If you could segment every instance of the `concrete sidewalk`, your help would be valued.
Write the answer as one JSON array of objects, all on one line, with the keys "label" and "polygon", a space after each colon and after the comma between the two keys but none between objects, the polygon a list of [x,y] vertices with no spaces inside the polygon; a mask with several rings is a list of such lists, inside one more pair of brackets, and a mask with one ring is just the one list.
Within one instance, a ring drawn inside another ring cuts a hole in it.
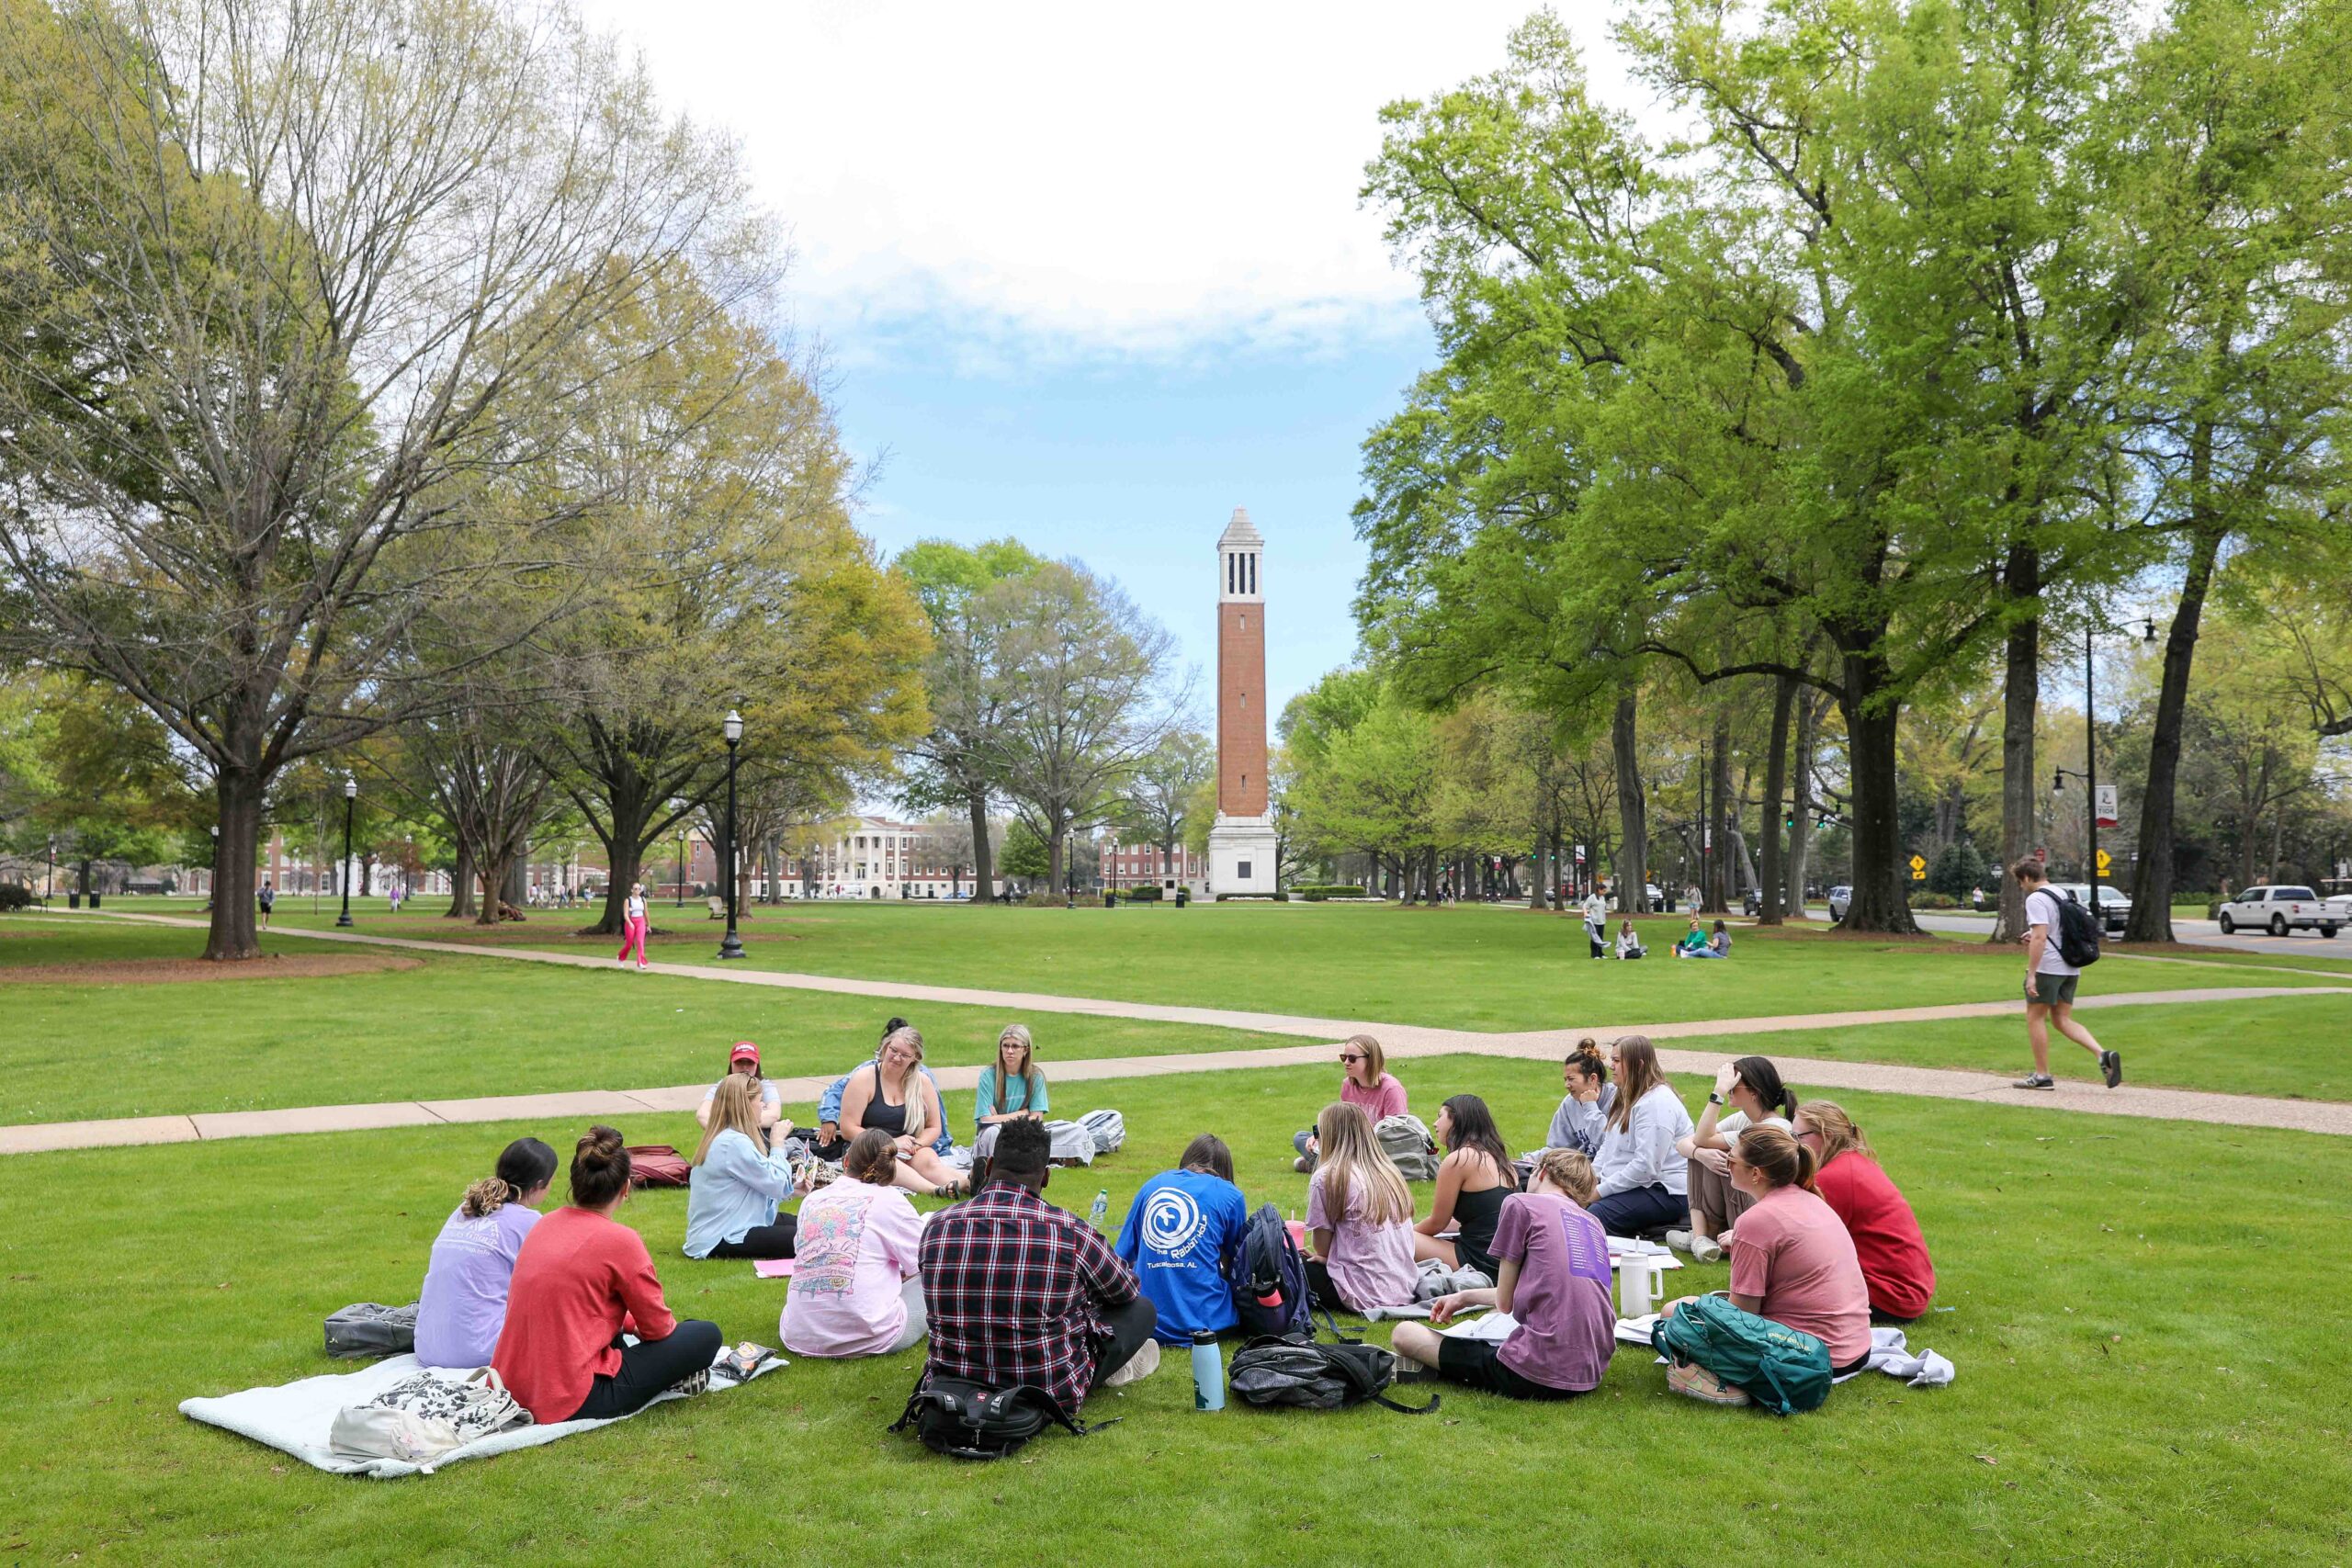
[{"label": "concrete sidewalk", "polygon": [[[1657,1041],[2018,1015],[2016,1000],[1753,1018],[1583,1025],[1508,1033],[856,979],[707,965],[656,964],[657,973],[723,982],[1026,1011],[1128,1018],[1312,1039],[1310,1045],[1056,1062],[1055,1081],[1070,1082],[1330,1064],[1335,1043],[1356,1032],[1374,1033],[1392,1058],[1470,1055],[1559,1060],[1580,1037],[1644,1033]],[[708,1086],[700,1082],[675,1087],[326,1106],[0,1127],[0,1155],[380,1128],[560,1118],[576,1121],[691,1111]],[[1970,1072],[1808,1058],[1784,1059],[1792,1083],[1807,1091],[1834,1089],[2041,1107],[2082,1112],[2352,1135],[2352,1104],[2127,1086],[2115,1089],[2067,1083],[2047,1091],[2015,1090],[2007,1077]],[[612,967],[604,957],[329,931],[287,932],[324,941],[597,969]],[[2347,987],[2222,987],[2092,996],[2077,1004],[2086,1010],[2352,994]],[[1664,1048],[1660,1062],[1670,1072],[1707,1074],[1720,1064],[1722,1054]],[[813,1105],[830,1077],[775,1079],[788,1105]],[[980,1071],[975,1066],[937,1069],[943,1089],[969,1089]],[[202,922],[173,917],[100,911],[100,917],[201,929]]]}]

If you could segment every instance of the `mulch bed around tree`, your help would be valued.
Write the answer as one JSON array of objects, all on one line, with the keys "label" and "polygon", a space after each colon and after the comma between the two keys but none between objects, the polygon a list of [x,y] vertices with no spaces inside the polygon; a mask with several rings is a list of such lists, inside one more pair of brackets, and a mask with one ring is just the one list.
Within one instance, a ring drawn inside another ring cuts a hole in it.
[{"label": "mulch bed around tree", "polygon": [[167,958],[0,967],[0,984],[162,984],[221,980],[304,978],[413,969],[422,965],[423,960],[399,953],[368,953],[273,954],[244,963],[219,963],[199,959]]}]

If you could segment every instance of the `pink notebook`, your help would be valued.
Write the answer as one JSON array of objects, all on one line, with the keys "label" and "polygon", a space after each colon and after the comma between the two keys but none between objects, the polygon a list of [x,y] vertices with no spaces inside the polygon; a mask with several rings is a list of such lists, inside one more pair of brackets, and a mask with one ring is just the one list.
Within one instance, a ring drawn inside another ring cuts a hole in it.
[{"label": "pink notebook", "polygon": [[761,1278],[790,1278],[794,1272],[797,1260],[792,1258],[764,1259],[755,1261],[755,1274]]}]

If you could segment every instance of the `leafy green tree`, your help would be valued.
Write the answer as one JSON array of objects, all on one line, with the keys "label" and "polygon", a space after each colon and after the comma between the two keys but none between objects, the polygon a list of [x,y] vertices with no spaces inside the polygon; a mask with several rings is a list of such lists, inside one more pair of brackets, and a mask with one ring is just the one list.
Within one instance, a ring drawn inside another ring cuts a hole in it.
[{"label": "leafy green tree", "polygon": [[[1172,731],[1137,765],[1121,804],[1121,818],[1134,830],[1141,832],[1163,852],[1162,875],[1171,874],[1176,847],[1187,838],[1190,818],[1204,783],[1215,786],[1216,746],[1204,733],[1188,729]],[[1209,797],[1214,817],[1214,794]],[[1270,801],[1274,783],[1270,779]]]},{"label": "leafy green tree", "polygon": [[1000,866],[1003,875],[1053,887],[1051,856],[1046,842],[1025,820],[1016,818],[1007,828],[1003,836]]}]

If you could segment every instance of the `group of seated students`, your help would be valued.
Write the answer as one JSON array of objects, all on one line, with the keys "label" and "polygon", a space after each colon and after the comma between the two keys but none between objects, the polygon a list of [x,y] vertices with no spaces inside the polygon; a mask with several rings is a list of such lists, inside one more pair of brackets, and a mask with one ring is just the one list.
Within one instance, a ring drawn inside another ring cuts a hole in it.
[{"label": "group of seated students", "polygon": [[1676,958],[1720,959],[1730,957],[1731,938],[1725,920],[1718,919],[1713,922],[1712,934],[1702,927],[1701,919],[1694,915],[1690,919],[1686,931],[1671,950]]},{"label": "group of seated students", "polygon": [[[1392,1348],[1443,1378],[1515,1398],[1563,1399],[1598,1387],[1614,1345],[1609,1237],[1656,1232],[1703,1262],[1728,1257],[1733,1303],[1820,1338],[1841,1374],[1867,1361],[1872,1318],[1907,1323],[1928,1310],[1935,1275],[1915,1216],[1847,1112],[1826,1100],[1798,1104],[1766,1057],[1725,1063],[1695,1124],[1676,1098],[1645,1036],[1625,1035],[1602,1051],[1588,1037],[1568,1056],[1545,1148],[1515,1162],[1484,1100],[1458,1093],[1441,1105],[1434,1128],[1445,1148],[1426,1216],[1375,1132],[1375,1115],[1402,1112],[1407,1096],[1368,1035],[1342,1046],[1342,1093],[1295,1144],[1308,1179],[1306,1273],[1316,1305],[1358,1312],[1413,1304],[1423,1260],[1494,1280],[1428,1303],[1433,1324],[1487,1306],[1514,1318],[1507,1338],[1479,1341],[1400,1323]],[[1226,1143],[1205,1133],[1138,1190],[1114,1242],[1044,1197],[1052,1176],[1043,1081],[1026,1030],[1005,1030],[981,1112],[993,1137],[968,1197],[925,1218],[908,1194],[949,1186],[905,1177],[928,1142],[938,1090],[922,1077],[920,1036],[895,1019],[872,1066],[849,1074],[840,1111],[843,1178],[808,1195],[797,1217],[776,1211],[795,1187],[790,1164],[765,1142],[777,1129],[752,1049],[707,1100],[688,1201],[686,1252],[694,1258],[797,1257],[778,1330],[786,1349],[817,1358],[893,1354],[929,1337],[929,1372],[999,1386],[1034,1382],[1072,1410],[1123,1367],[1156,1361],[1157,1347],[1233,1330],[1249,1211]],[[671,1386],[699,1384],[721,1345],[715,1324],[673,1317],[639,1234],[613,1217],[629,1192],[630,1158],[617,1131],[599,1125],[580,1140],[570,1168],[571,1202],[542,1217],[558,1156],[538,1139],[517,1139],[453,1212],[434,1245],[417,1323],[417,1355],[429,1367],[493,1366],[539,1422],[628,1415]],[[905,1114],[874,1120],[877,1100]]]}]

